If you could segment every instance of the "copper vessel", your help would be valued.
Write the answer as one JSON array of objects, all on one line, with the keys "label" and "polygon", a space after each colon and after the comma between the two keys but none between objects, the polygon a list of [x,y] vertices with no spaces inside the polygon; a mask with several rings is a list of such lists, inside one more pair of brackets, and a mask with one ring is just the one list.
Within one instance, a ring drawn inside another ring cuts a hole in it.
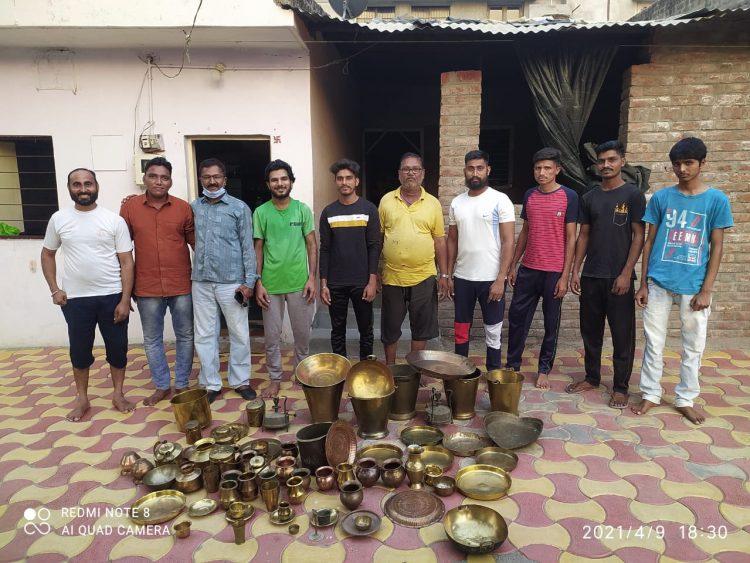
[{"label": "copper vessel", "polygon": [[327,466],[320,466],[315,472],[316,483],[320,491],[326,491],[332,489],[336,482],[335,471],[333,467]]},{"label": "copper vessel", "polygon": [[132,477],[135,484],[141,483],[145,474],[154,468],[154,464],[146,458],[140,458],[135,461],[132,466],[130,473]]},{"label": "copper vessel", "polygon": [[307,467],[313,471],[320,467],[328,464],[325,451],[325,445],[327,434],[332,425],[332,422],[320,422],[305,426],[296,432],[296,437],[301,466]]},{"label": "copper vessel", "polygon": [[212,421],[210,406],[208,402],[207,394],[207,390],[203,389],[192,389],[176,394],[170,399],[173,409],[176,421],[180,431],[185,432],[187,422],[191,420],[197,420],[202,428],[209,427]]},{"label": "copper vessel", "polygon": [[279,481],[283,485],[285,485],[287,480],[290,478],[296,466],[296,459],[290,456],[281,456],[276,461],[276,475]]},{"label": "copper vessel", "polygon": [[202,438],[202,430],[200,425],[198,421],[193,419],[187,422],[185,427],[185,431],[186,439],[187,444],[192,445],[197,441]]},{"label": "copper vessel", "polygon": [[348,463],[341,463],[336,466],[336,479],[339,489],[341,489],[344,483],[348,481],[352,481],[356,480],[353,465]]},{"label": "copper vessel", "polygon": [[311,479],[311,473],[310,469],[306,468],[295,468],[292,474],[292,477],[299,477],[302,479],[302,483],[303,489],[307,491],[310,487]]},{"label": "copper vessel", "polygon": [[343,505],[350,510],[354,510],[362,503],[363,497],[363,489],[362,484],[358,481],[354,480],[352,481],[346,481],[341,487],[340,495],[340,500]]},{"label": "copper vessel", "polygon": [[207,493],[216,493],[219,489],[221,474],[218,464],[208,463],[203,467],[203,482]]},{"label": "copper vessel", "polygon": [[155,443],[153,447],[154,458],[157,466],[175,463],[182,453],[182,447],[178,443],[162,440]]},{"label": "copper vessel", "polygon": [[357,461],[355,468],[355,475],[356,477],[364,487],[371,487],[377,482],[380,477],[380,469],[375,459],[371,458],[362,458]]},{"label": "copper vessel", "polygon": [[129,451],[122,455],[120,464],[121,466],[121,475],[130,475],[134,465],[137,460],[140,459],[140,455],[133,451]]},{"label": "copper vessel", "polygon": [[420,381],[420,372],[407,364],[401,364],[399,365],[391,365],[389,368],[393,376],[396,388],[391,400],[388,417],[392,420],[408,420],[412,418],[416,415],[416,405]]},{"label": "copper vessel", "polygon": [[521,373],[508,369],[499,369],[488,372],[485,376],[487,384],[490,401],[491,411],[499,411],[506,412],[518,415],[518,405],[519,405],[524,377]]},{"label": "copper vessel", "polygon": [[180,474],[177,475],[175,479],[175,485],[176,489],[184,493],[189,493],[194,492],[202,488],[202,473],[200,469],[195,467],[195,463],[187,462],[180,465]]},{"label": "copper vessel", "polygon": [[256,474],[251,471],[240,474],[239,480],[239,489],[240,495],[243,501],[251,501],[257,498],[258,494],[258,489],[256,481]]},{"label": "copper vessel", "polygon": [[392,458],[384,461],[382,468],[381,477],[384,485],[390,488],[395,488],[399,487],[406,477],[406,472],[400,459]]},{"label": "copper vessel", "polygon": [[423,484],[425,473],[425,466],[421,459],[421,455],[423,450],[422,446],[416,445],[409,445],[407,449],[408,455],[408,459],[404,466],[410,483],[410,488],[416,490],[423,488]]},{"label": "copper vessel", "polygon": [[475,404],[479,381],[481,373],[477,368],[472,375],[448,381],[444,379],[443,383],[446,393],[450,392],[451,404],[453,418],[460,420],[467,420],[475,417]]},{"label": "copper vessel", "polygon": [[281,445],[281,456],[290,456],[294,458],[298,458],[299,450],[296,442],[282,442]]},{"label": "copper vessel", "polygon": [[263,425],[265,410],[265,401],[259,397],[248,402],[245,407],[247,422],[248,426],[258,428]]}]

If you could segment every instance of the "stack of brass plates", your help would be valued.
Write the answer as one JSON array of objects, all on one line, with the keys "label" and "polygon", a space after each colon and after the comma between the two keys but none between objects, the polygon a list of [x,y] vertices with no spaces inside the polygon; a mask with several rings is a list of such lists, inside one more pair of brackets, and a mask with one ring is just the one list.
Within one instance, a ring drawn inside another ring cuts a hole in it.
[{"label": "stack of brass plates", "polygon": [[432,493],[424,490],[406,490],[390,496],[386,501],[384,507],[385,514],[393,521],[405,527],[420,528],[441,520],[445,512],[445,508],[442,500]]},{"label": "stack of brass plates", "polygon": [[346,377],[351,365],[348,359],[337,354],[331,353],[322,353],[309,356],[299,363],[295,370],[295,378],[302,384],[311,387],[327,387],[335,385],[343,381]]},{"label": "stack of brass plates", "polygon": [[463,468],[457,472],[455,479],[458,490],[467,497],[478,500],[494,500],[505,496],[510,488],[511,484],[511,479],[509,474],[501,468],[494,466],[479,464],[475,464]]},{"label": "stack of brass plates", "polygon": [[454,459],[453,453],[444,447],[439,445],[435,445],[433,446],[424,446],[421,456],[422,462],[426,465],[436,465],[441,468],[444,472],[452,466]]},{"label": "stack of brass plates", "polygon": [[443,432],[439,429],[432,426],[412,426],[404,428],[401,433],[400,436],[401,441],[408,446],[409,445],[416,444],[422,446],[430,446],[439,444],[443,438]]},{"label": "stack of brass plates", "polygon": [[504,448],[496,447],[488,447],[480,450],[475,453],[476,463],[478,464],[491,465],[502,468],[507,472],[511,472],[518,465],[518,456],[513,452]]},{"label": "stack of brass plates", "polygon": [[517,449],[528,445],[536,441],[543,429],[543,423],[539,418],[525,417],[520,417],[516,415],[499,411],[495,411],[487,414],[484,420],[485,428],[488,434],[497,446],[508,449]]},{"label": "stack of brass plates", "polygon": [[385,461],[392,458],[402,460],[404,454],[402,449],[396,445],[388,443],[375,443],[361,448],[357,451],[355,460],[367,457],[375,459],[380,467]]},{"label": "stack of brass plates", "polygon": [[130,517],[133,522],[138,525],[154,525],[166,522],[175,518],[185,509],[186,499],[184,494],[176,490],[168,489],[150,493],[140,498],[131,506]]},{"label": "stack of brass plates", "polygon": [[406,355],[407,363],[427,376],[429,376],[444,380],[452,380],[471,375],[474,373],[477,368],[468,358],[454,353],[434,350],[422,350],[420,351],[413,351]]},{"label": "stack of brass plates", "polygon": [[338,420],[333,423],[328,431],[325,441],[325,451],[327,460],[329,465],[335,468],[338,464],[345,463],[354,463],[356,453],[357,437],[355,431],[348,422],[342,420]]},{"label": "stack of brass plates", "polygon": [[444,437],[443,442],[443,446],[459,457],[464,457],[473,456],[475,452],[483,448],[491,445],[489,440],[475,433],[466,431],[459,431]]}]

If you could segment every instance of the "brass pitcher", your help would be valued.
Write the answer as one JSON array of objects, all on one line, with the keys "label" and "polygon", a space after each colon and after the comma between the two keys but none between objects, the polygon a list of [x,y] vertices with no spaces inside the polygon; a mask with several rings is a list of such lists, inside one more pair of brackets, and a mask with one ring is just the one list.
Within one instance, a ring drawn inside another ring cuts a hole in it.
[{"label": "brass pitcher", "polygon": [[478,368],[472,375],[465,377],[449,381],[445,380],[443,382],[446,393],[450,392],[452,413],[454,418],[458,420],[467,420],[475,417],[475,404],[479,381],[481,373]]},{"label": "brass pitcher", "polygon": [[422,489],[425,473],[425,465],[421,458],[423,451],[423,447],[416,444],[413,444],[407,447],[408,459],[405,465],[406,472],[410,483],[410,488],[415,490]]},{"label": "brass pitcher", "polygon": [[488,391],[491,405],[490,410],[506,412],[518,415],[518,406],[520,401],[522,386],[525,377],[520,373],[510,369],[499,369],[488,372],[485,377],[487,381]]},{"label": "brass pitcher", "polygon": [[177,443],[163,440],[161,441],[157,441],[153,447],[154,458],[157,466],[175,463],[182,452],[182,447]]}]

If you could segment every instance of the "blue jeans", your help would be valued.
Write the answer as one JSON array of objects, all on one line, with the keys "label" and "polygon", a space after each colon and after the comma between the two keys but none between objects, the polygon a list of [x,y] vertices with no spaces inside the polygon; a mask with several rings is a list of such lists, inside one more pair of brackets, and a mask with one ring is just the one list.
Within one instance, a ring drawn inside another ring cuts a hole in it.
[{"label": "blue jeans", "polygon": [[191,294],[168,297],[138,297],[136,300],[141,320],[144,338],[144,348],[154,384],[158,390],[170,390],[170,372],[166,357],[163,339],[164,318],[168,307],[172,318],[172,324],[176,338],[175,387],[180,389],[187,388],[189,384],[188,379],[193,365],[193,308]]}]

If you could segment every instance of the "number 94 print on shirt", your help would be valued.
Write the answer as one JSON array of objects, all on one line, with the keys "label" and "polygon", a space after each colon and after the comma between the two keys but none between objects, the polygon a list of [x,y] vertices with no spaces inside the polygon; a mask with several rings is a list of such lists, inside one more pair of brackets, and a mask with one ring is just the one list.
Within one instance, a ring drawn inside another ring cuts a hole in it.
[{"label": "number 94 print on shirt", "polygon": [[666,211],[664,224],[667,229],[665,245],[662,254],[662,260],[698,266],[702,264],[701,259],[701,250],[705,242],[706,214],[673,208]]}]

